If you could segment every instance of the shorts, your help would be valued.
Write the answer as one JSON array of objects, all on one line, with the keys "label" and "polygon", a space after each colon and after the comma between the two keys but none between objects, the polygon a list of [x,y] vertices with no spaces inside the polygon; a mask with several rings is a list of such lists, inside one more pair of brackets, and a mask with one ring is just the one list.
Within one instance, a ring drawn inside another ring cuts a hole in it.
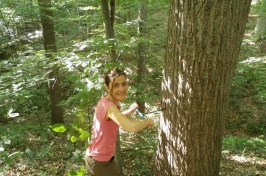
[{"label": "shorts", "polygon": [[114,155],[109,161],[98,161],[89,156],[85,155],[85,162],[87,166],[87,168],[89,172],[92,176],[121,176],[120,172],[119,172],[118,168],[114,159]]}]

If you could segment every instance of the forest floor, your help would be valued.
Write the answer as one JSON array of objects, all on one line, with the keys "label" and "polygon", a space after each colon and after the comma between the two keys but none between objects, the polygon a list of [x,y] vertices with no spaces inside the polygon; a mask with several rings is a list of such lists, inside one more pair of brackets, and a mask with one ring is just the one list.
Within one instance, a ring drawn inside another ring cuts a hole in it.
[{"label": "forest floor", "polygon": [[[67,139],[66,134],[53,133],[48,126],[41,128],[39,123],[31,124],[32,120],[30,121],[13,121],[0,127],[2,139],[6,139],[6,146],[5,150],[11,153],[18,152],[22,152],[21,156],[15,158],[10,164],[0,163],[0,176],[65,176],[74,171],[78,172],[82,166],[86,167],[83,161],[84,149],[85,151],[84,142],[71,143],[69,139]],[[157,130],[158,129],[154,128],[145,130],[140,133],[136,134],[121,132],[121,141],[123,168],[124,174],[127,176],[151,176],[155,175],[155,165]],[[265,145],[264,148],[264,153],[256,153],[248,151],[248,150],[236,153],[232,151],[223,150],[222,158],[220,166],[220,176],[262,176],[266,175],[266,166]],[[158,119],[158,117],[153,118]]]}]

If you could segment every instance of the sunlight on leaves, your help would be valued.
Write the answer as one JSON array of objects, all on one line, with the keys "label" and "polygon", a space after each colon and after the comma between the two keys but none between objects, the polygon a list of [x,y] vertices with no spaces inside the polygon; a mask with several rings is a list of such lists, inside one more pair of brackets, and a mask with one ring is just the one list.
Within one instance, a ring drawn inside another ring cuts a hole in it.
[{"label": "sunlight on leaves", "polygon": [[8,157],[13,159],[14,158],[21,156],[22,153],[20,152],[15,152],[9,155],[8,156]]},{"label": "sunlight on leaves", "polygon": [[58,123],[50,126],[49,126],[52,130],[59,133],[62,133],[68,130],[66,128],[63,124]]},{"label": "sunlight on leaves", "polygon": [[85,174],[85,169],[82,165],[80,168],[80,171],[79,172],[73,171],[69,173],[68,172],[68,176],[84,176]]},{"label": "sunlight on leaves", "polygon": [[76,142],[78,138],[75,136],[71,136],[71,142]]},{"label": "sunlight on leaves", "polygon": [[4,150],[4,148],[2,147],[0,147],[0,152],[3,152]]},{"label": "sunlight on leaves", "polygon": [[8,116],[10,118],[18,117],[19,115],[19,113],[9,113]]}]

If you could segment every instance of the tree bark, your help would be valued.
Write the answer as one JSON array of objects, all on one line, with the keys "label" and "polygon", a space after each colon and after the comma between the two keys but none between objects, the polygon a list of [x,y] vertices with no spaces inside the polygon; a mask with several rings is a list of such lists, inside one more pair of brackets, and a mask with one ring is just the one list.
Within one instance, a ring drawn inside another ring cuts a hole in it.
[{"label": "tree bark", "polygon": [[101,0],[101,4],[103,19],[105,29],[106,39],[108,41],[109,49],[109,55],[111,60],[115,62],[116,60],[117,62],[117,55],[116,48],[114,28],[115,10],[115,0],[110,0],[110,7],[109,9],[108,0]]},{"label": "tree bark", "polygon": [[259,17],[256,24],[255,30],[255,34],[254,34],[257,39],[262,39],[260,38],[266,37],[266,0],[262,0],[261,2],[259,14]]},{"label": "tree bark", "polygon": [[[52,5],[51,4],[51,0],[38,0],[38,1],[40,8],[41,22],[43,31],[44,47],[46,53],[46,57],[50,60],[55,60],[54,55],[55,55],[57,51],[56,42],[55,32],[53,20],[53,14],[51,10]],[[62,98],[62,92],[61,88],[60,83],[59,69],[55,66],[54,65],[51,69],[50,67],[49,80],[48,87],[49,91],[51,107],[51,124],[60,123],[64,123],[63,110],[63,108],[58,104],[61,102]]]},{"label": "tree bark", "polygon": [[144,0],[142,1],[141,2],[141,6],[139,7],[138,18],[138,31],[140,43],[139,41],[138,46],[138,72],[137,79],[138,89],[136,93],[137,97],[137,103],[139,106],[139,110],[144,113],[145,113],[145,99],[143,93],[144,89],[145,91],[146,84],[145,86],[146,70],[146,47],[145,40],[144,40],[146,32],[147,12],[147,2],[148,1]]},{"label": "tree bark", "polygon": [[241,44],[249,11],[251,0],[225,0],[221,1],[217,0],[202,0],[198,1],[184,0],[171,0],[168,27],[168,31],[167,46],[162,81],[162,106],[167,109],[160,115],[159,137],[157,155],[157,175],[164,176],[215,176],[219,175],[219,168],[221,157],[223,131],[225,112],[229,96],[229,92],[234,72],[236,67]]},{"label": "tree bark", "polygon": [[[109,10],[108,0],[101,0],[101,4],[103,19],[105,29],[106,37],[107,42],[108,40],[109,50],[109,56],[111,61],[116,62],[117,60],[117,55],[116,50],[114,26],[115,12],[115,0],[110,0],[110,8]],[[116,146],[115,155],[115,159],[118,166],[118,168],[121,174],[123,175],[122,155],[121,149],[120,138],[120,134],[118,130],[117,135]]]}]

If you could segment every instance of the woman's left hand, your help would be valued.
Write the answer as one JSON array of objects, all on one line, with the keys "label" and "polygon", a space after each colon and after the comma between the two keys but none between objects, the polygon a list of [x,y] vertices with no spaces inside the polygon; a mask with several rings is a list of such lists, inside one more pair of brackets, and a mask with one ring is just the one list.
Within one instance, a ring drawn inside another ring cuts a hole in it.
[{"label": "woman's left hand", "polygon": [[130,110],[131,114],[135,113],[136,109],[139,107],[137,103],[133,103],[130,107]]}]

